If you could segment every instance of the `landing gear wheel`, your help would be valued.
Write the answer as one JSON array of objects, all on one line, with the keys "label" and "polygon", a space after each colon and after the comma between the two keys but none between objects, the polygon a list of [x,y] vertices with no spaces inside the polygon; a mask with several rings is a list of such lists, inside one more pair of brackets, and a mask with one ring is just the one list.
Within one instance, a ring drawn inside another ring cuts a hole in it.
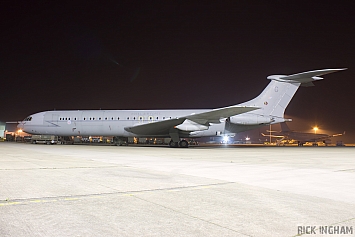
[{"label": "landing gear wheel", "polygon": [[178,142],[174,142],[172,139],[169,143],[169,147],[175,148],[178,147]]},{"label": "landing gear wheel", "polygon": [[188,148],[188,142],[186,140],[182,140],[179,142],[179,146],[182,148]]}]

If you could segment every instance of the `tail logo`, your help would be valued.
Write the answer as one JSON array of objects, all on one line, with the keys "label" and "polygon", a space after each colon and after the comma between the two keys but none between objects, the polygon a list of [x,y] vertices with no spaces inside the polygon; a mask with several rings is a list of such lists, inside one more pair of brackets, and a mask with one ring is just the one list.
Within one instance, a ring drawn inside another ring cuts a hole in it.
[{"label": "tail logo", "polygon": [[265,100],[264,105],[268,105],[268,102],[266,101]]}]

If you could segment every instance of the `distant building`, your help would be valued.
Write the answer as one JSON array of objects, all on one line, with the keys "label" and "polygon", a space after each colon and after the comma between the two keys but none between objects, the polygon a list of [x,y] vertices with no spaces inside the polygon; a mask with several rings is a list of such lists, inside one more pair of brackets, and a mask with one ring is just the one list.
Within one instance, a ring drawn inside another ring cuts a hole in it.
[{"label": "distant building", "polygon": [[5,129],[6,131],[12,133],[16,133],[18,129],[17,127],[18,123],[14,122],[6,122]]},{"label": "distant building", "polygon": [[0,138],[4,138],[6,123],[0,122]]},{"label": "distant building", "polygon": [[[18,130],[17,125],[19,124],[15,122],[11,122],[1,123],[0,121],[0,136],[1,138],[5,138],[7,141],[11,141],[14,140],[17,135],[22,136],[24,136],[24,133],[18,134]],[[1,126],[2,125],[4,126]]]}]

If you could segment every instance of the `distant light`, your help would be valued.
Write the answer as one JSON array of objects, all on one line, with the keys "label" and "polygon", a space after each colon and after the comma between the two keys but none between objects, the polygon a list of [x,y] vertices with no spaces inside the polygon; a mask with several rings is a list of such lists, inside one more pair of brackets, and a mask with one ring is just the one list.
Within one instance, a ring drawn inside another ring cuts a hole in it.
[{"label": "distant light", "polygon": [[229,141],[229,137],[228,136],[224,136],[223,138],[223,142],[226,143]]},{"label": "distant light", "polygon": [[21,133],[22,131],[22,129],[19,129],[18,132]]},{"label": "distant light", "polygon": [[318,128],[319,127],[314,127],[313,129],[316,135]]},{"label": "distant light", "polygon": [[245,140],[248,141],[251,139],[248,137],[246,137]]}]

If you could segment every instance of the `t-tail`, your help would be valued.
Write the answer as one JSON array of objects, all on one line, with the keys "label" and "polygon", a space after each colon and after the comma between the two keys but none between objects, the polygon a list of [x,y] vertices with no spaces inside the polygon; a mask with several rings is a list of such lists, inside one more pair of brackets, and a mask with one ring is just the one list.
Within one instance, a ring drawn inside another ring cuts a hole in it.
[{"label": "t-tail", "polygon": [[[326,69],[310,71],[291,75],[273,75],[266,77],[271,81],[258,97],[238,105],[239,106],[251,106],[261,108],[256,110],[229,118],[229,122],[233,125],[233,124],[248,126],[254,126],[278,123],[292,120],[288,119],[284,119],[284,113],[286,108],[299,87],[300,86],[306,86],[304,87],[314,86],[313,82],[324,79],[320,76],[327,74],[344,70],[347,68],[342,69]],[[229,129],[241,131],[246,130],[240,127],[232,129],[233,126]]]}]

